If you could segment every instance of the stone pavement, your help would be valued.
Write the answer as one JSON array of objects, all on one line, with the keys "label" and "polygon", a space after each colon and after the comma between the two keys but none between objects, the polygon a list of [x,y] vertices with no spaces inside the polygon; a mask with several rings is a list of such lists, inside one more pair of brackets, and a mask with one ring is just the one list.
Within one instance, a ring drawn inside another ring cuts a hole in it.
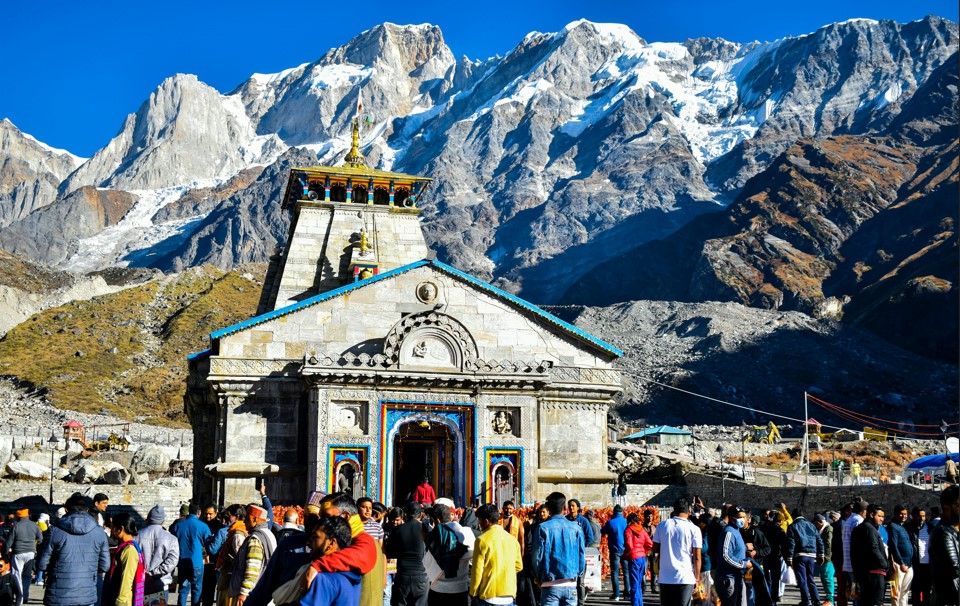
[{"label": "stone pavement", "polygon": [[[601,591],[588,594],[586,602],[589,605],[595,605],[615,603],[629,604],[631,600],[622,597],[620,602],[611,602],[612,592],[609,584],[609,580],[604,580],[603,587]],[[784,596],[781,600],[782,606],[795,606],[800,603],[800,596],[799,592],[795,586],[788,586]],[[43,600],[43,587],[39,587],[35,585],[31,587],[29,604],[42,604]],[[649,592],[645,592],[644,596],[644,606],[660,606],[659,594],[653,594]],[[170,595],[170,604],[176,604],[176,599],[175,595]]]}]

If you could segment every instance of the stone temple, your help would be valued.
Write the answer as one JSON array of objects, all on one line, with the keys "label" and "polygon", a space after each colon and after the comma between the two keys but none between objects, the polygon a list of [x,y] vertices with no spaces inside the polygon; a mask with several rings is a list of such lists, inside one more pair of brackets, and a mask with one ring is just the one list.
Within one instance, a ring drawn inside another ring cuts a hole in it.
[{"label": "stone temple", "polygon": [[402,504],[423,477],[429,478],[438,495],[452,498],[458,504],[511,500],[528,505],[557,489],[591,503],[605,502],[615,476],[607,471],[607,410],[621,386],[620,373],[611,366],[622,352],[535,306],[433,258],[419,226],[420,202],[431,179],[368,168],[359,150],[357,121],[344,166],[292,168],[282,205],[290,214],[290,231],[284,249],[271,260],[256,317],[210,334],[210,349],[190,356],[185,407],[194,429],[194,499],[219,504],[250,501],[256,477],[266,477],[271,497],[282,502],[303,502],[310,491],[348,490],[390,504]]}]

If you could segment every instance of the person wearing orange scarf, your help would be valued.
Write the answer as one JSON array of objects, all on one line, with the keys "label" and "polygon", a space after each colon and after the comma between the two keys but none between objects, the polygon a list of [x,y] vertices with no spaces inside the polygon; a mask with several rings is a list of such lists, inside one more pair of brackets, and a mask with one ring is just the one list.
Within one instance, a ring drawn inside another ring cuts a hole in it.
[{"label": "person wearing orange scarf", "polygon": [[245,511],[243,506],[235,505],[228,508],[225,513],[225,520],[227,531],[227,537],[219,551],[216,565],[219,575],[217,583],[218,597],[217,606],[232,606],[233,600],[229,595],[231,575],[237,555],[248,534],[244,520]]}]

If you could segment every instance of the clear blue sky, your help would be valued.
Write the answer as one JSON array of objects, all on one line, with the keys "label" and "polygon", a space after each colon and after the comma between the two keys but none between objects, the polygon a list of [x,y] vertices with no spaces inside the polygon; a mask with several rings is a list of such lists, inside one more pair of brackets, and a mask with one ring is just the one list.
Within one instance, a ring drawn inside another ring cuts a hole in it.
[{"label": "clear blue sky", "polygon": [[230,2],[167,0],[163,2],[32,2],[11,0],[4,5],[0,55],[0,115],[46,143],[86,157],[107,143],[118,131],[127,113],[133,113],[163,79],[177,72],[192,73],[222,92],[229,92],[254,72],[271,73],[311,61],[379,22],[439,24],[454,55],[477,59],[508,52],[530,31],[554,32],[580,17],[599,22],[625,23],[647,41],[680,41],[697,36],[720,37],[740,43],[808,33],[828,23],[861,17],[907,22],[932,14],[957,21],[957,0],[803,0],[799,2],[691,0],[532,1],[442,2],[434,0],[379,2],[338,1],[289,3],[282,0]]}]

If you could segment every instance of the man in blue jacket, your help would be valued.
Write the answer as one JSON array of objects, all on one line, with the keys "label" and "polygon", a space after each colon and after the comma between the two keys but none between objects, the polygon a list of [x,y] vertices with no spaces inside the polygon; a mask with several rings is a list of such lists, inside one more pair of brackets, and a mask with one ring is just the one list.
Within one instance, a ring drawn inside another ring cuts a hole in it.
[{"label": "man in blue jacket", "polygon": [[601,529],[601,534],[607,538],[611,576],[613,591],[613,600],[620,600],[619,581],[619,576],[622,562],[624,588],[624,594],[629,597],[631,593],[627,563],[622,560],[625,544],[624,534],[628,524],[623,514],[623,507],[618,504],[613,507],[613,515],[604,525]]},{"label": "man in blue jacket", "polygon": [[541,583],[541,605],[577,606],[577,578],[585,572],[585,546],[583,533],[576,524],[566,519],[563,514],[566,507],[566,496],[555,491],[546,498],[545,505],[551,517],[534,528],[531,539],[531,551],[534,577]]},{"label": "man in blue jacket", "polygon": [[909,518],[908,507],[899,503],[894,509],[893,518],[888,526],[888,543],[889,551],[894,567],[898,568],[895,584],[898,588],[898,596],[892,599],[892,606],[908,606],[908,596],[913,578],[913,560],[914,550],[910,535],[904,526]]},{"label": "man in blue jacket", "polygon": [[212,536],[208,525],[199,519],[200,507],[197,503],[190,503],[187,517],[174,524],[171,529],[172,533],[178,538],[180,554],[178,566],[178,577],[180,585],[178,600],[178,606],[187,606],[187,595],[190,594],[192,603],[199,604],[201,599],[203,575],[203,546],[205,541]]},{"label": "man in blue jacket", "polygon": [[[576,499],[570,499],[567,504],[568,512],[567,519],[577,524],[581,529],[584,535],[585,545],[589,546],[595,539],[592,526],[589,520],[580,513],[582,509],[580,502]],[[578,577],[577,589],[578,599],[578,606],[583,606],[585,602],[586,590],[584,583],[584,574]]]},{"label": "man in blue jacket", "polygon": [[719,539],[717,569],[717,590],[723,604],[740,605],[742,598],[745,572],[752,567],[751,561],[747,558],[746,547],[740,532],[746,526],[746,512],[731,504],[726,511],[727,523],[720,534]]},{"label": "man in blue jacket", "polygon": [[110,568],[110,556],[106,534],[89,513],[90,508],[86,498],[79,494],[73,494],[65,504],[67,515],[53,523],[49,538],[40,555],[38,568],[46,573],[44,605],[49,606],[73,606],[94,604],[97,600],[97,578]]},{"label": "man in blue jacket", "polygon": [[[345,572],[325,572],[317,574],[306,593],[299,603],[306,606],[353,606],[359,603],[361,592],[361,575],[352,571]],[[349,546],[352,540],[350,524],[342,517],[327,517],[319,521],[312,530],[308,543],[309,547],[313,550],[311,558],[328,555]]]},{"label": "man in blue jacket", "polygon": [[787,564],[793,567],[797,578],[797,582],[801,595],[801,606],[820,606],[819,592],[815,582],[816,577],[815,570],[817,563],[822,563],[824,555],[824,545],[821,537],[815,526],[806,520],[799,508],[792,512],[793,521],[787,530]]}]

